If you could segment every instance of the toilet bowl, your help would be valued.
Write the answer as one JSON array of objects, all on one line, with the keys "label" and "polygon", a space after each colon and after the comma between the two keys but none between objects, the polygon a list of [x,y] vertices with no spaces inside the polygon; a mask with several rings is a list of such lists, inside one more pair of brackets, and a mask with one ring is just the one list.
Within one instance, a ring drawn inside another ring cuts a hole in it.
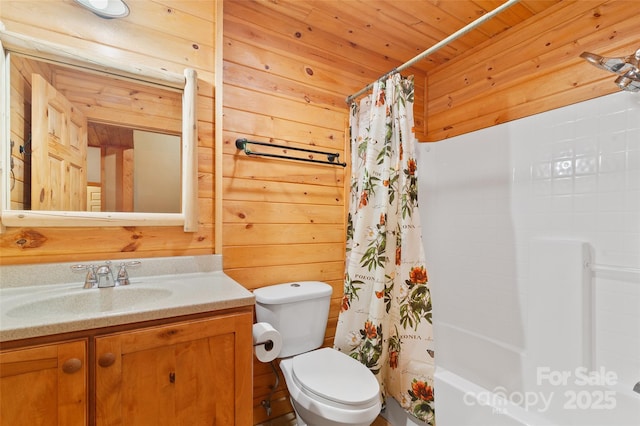
[{"label": "toilet bowl", "polygon": [[299,426],[370,426],[381,410],[380,388],[376,378],[368,368],[348,355],[331,348],[320,348],[324,341],[332,290],[330,284],[314,281],[305,281],[268,286],[254,290],[256,301],[256,317],[258,321],[268,323],[279,332],[282,338],[282,347],[279,354],[280,364],[297,418]]},{"label": "toilet bowl", "polygon": [[280,364],[298,420],[298,426],[336,426],[340,425],[361,426],[370,426],[380,412],[381,406],[379,386],[371,371],[359,362],[345,354],[330,348],[322,348],[293,357],[282,359]]}]

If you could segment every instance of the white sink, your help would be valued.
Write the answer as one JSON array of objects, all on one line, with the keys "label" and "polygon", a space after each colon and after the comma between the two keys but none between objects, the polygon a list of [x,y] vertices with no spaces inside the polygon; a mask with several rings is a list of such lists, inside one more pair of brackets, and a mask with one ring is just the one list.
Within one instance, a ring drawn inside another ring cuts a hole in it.
[{"label": "white sink", "polygon": [[81,289],[61,295],[57,295],[23,303],[9,309],[6,313],[7,317],[20,318],[51,316],[67,316],[76,314],[101,313],[130,311],[147,304],[155,303],[172,295],[173,291],[166,288],[155,288],[127,286],[99,289]]},{"label": "white sink", "polygon": [[[82,276],[72,270],[73,262],[29,265],[0,265],[0,343],[38,337],[118,326],[250,306],[254,304],[253,294],[223,272],[221,255],[200,255],[145,259],[130,275],[130,285],[112,288],[92,289],[83,289]],[[128,258],[116,260],[111,263],[127,262]]]}]

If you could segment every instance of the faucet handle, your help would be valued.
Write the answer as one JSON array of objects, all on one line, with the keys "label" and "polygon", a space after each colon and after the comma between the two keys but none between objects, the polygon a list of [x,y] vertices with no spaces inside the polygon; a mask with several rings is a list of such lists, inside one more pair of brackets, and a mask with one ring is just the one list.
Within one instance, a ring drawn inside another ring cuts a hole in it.
[{"label": "faucet handle", "polygon": [[83,288],[88,289],[96,288],[98,284],[98,279],[96,273],[96,265],[88,265],[78,264],[71,266],[71,270],[75,272],[82,272],[87,271]]},{"label": "faucet handle", "polygon": [[120,286],[129,285],[130,283],[128,274],[127,267],[135,267],[140,265],[142,263],[139,261],[130,261],[128,262],[124,262],[120,263],[118,272],[115,284],[116,286]]}]

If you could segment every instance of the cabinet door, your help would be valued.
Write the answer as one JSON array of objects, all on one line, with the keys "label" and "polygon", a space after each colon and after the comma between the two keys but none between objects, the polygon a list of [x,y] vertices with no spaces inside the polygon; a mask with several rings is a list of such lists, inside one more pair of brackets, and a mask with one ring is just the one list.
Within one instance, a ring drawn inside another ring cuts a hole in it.
[{"label": "cabinet door", "polygon": [[252,340],[251,336],[252,314],[249,312],[191,321],[121,333],[96,338],[96,426],[186,425],[250,425],[252,409],[251,383],[252,377]]},{"label": "cabinet door", "polygon": [[72,425],[87,425],[87,370],[86,363],[87,341],[78,341],[0,352],[0,426]]}]

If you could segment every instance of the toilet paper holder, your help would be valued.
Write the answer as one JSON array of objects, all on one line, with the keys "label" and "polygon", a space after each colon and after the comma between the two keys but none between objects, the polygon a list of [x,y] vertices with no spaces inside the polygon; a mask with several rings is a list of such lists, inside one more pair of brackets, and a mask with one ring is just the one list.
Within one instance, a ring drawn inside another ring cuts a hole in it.
[{"label": "toilet paper holder", "polygon": [[[265,409],[267,413],[267,416],[271,416],[271,400],[272,396],[279,384],[279,379],[277,371],[274,365],[273,361],[271,361],[270,364],[273,371],[276,377],[274,385],[270,385],[270,391],[269,395],[267,399],[261,401],[261,404]],[[254,347],[264,345],[265,349],[268,351],[272,350],[274,346],[274,342],[271,340],[267,340],[263,342],[258,342],[253,344]]]},{"label": "toilet paper holder", "polygon": [[272,350],[274,346],[274,342],[271,340],[266,340],[268,341],[254,343],[253,346],[254,347],[264,345],[265,349],[268,351]]}]

